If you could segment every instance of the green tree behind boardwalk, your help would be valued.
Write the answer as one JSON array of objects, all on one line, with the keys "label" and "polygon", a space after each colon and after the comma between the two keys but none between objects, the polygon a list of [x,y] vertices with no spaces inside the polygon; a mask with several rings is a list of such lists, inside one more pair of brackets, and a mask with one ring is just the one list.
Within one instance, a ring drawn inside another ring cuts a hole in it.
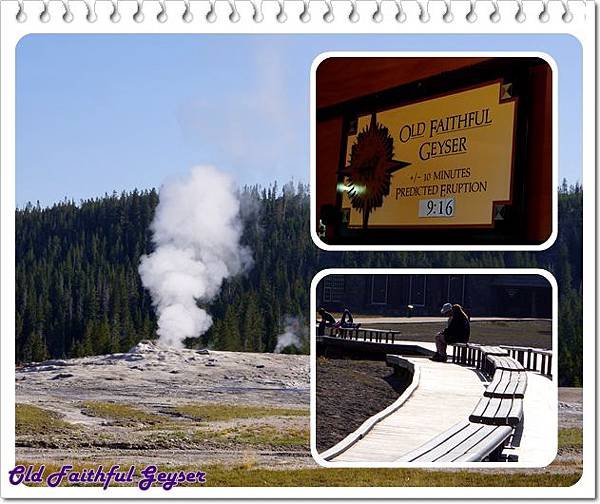
[{"label": "green tree behind boardwalk", "polygon": [[[142,286],[137,270],[140,256],[152,250],[149,227],[158,201],[158,194],[154,190],[110,195],[76,204],[66,201],[47,208],[30,205],[16,211],[16,361],[38,361],[48,357],[68,357],[127,350],[139,340],[156,337],[156,318],[149,294]],[[246,187],[240,194],[245,217],[243,242],[253,250],[254,265],[247,273],[226,281],[217,297],[207,306],[215,325],[198,341],[188,343],[230,350],[272,352],[287,315],[307,320],[309,309],[309,291],[311,279],[317,271],[327,267],[539,267],[553,271],[560,287],[559,319],[560,342],[559,351],[560,384],[580,386],[582,363],[582,190],[580,186],[562,186],[559,191],[559,235],[555,246],[543,252],[323,252],[312,243],[309,230],[309,197],[305,186],[287,184],[282,191],[273,187]]]}]

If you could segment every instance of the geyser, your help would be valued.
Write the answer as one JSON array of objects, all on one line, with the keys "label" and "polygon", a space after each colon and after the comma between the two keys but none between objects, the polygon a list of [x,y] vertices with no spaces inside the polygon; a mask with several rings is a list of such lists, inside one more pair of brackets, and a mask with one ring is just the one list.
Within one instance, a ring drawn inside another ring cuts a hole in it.
[{"label": "geyser", "polygon": [[211,316],[203,309],[198,306],[198,302],[207,303],[217,295],[224,280],[245,270],[252,262],[251,251],[240,244],[243,225],[240,216],[240,203],[233,180],[229,175],[212,166],[194,167],[187,176],[166,181],[160,188],[159,201],[151,228],[155,251],[140,258],[139,272],[144,286],[149,290],[158,315],[158,327],[159,343],[163,345],[182,347],[185,338],[200,336],[212,326]]}]

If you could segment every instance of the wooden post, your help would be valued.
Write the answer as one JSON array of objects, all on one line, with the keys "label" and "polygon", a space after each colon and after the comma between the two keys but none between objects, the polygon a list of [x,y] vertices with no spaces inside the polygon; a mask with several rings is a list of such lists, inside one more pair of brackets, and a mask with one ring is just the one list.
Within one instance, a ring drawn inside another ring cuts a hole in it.
[{"label": "wooden post", "polygon": [[542,374],[545,374],[546,366],[546,356],[547,355],[543,354],[541,356],[541,368],[540,370]]}]

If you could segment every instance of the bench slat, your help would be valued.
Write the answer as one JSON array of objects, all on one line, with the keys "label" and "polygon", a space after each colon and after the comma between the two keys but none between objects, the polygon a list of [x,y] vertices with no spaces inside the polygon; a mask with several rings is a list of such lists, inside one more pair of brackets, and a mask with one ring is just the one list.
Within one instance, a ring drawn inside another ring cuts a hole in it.
[{"label": "bench slat", "polygon": [[478,349],[485,355],[504,356],[509,356],[509,352],[505,349],[500,347],[501,346],[482,346]]},{"label": "bench slat", "polygon": [[523,398],[527,384],[527,373],[518,371],[510,371],[499,369],[494,374],[493,380],[488,386],[483,395],[487,397],[512,397]]},{"label": "bench slat", "polygon": [[436,455],[436,461],[441,462],[447,461],[448,462],[469,452],[476,448],[477,444],[487,437],[495,427],[482,424],[474,424],[470,423],[468,428],[463,431],[463,439],[457,439],[457,435],[446,443],[438,448],[438,453],[441,452],[441,455]]},{"label": "bench slat", "polygon": [[416,462],[473,461],[482,460],[506,441],[512,432],[512,428],[505,426],[497,426],[460,422],[449,429],[418,448],[401,457],[398,461]]},{"label": "bench slat", "polygon": [[496,356],[490,355],[486,358],[496,371],[497,369],[512,371],[512,370],[523,371],[524,369],[523,365],[516,360],[510,357],[502,356]]},{"label": "bench slat", "polygon": [[470,422],[492,425],[504,425],[515,426],[522,420],[523,414],[523,399],[515,398],[482,397],[469,417]]},{"label": "bench slat", "polygon": [[489,434],[476,445],[462,455],[453,459],[452,462],[472,462],[481,461],[499,447],[503,447],[507,440],[513,434],[513,428],[508,426],[486,426],[486,428],[490,429]]},{"label": "bench slat", "polygon": [[401,457],[398,461],[404,461],[411,462],[418,459],[424,461],[428,458],[426,455],[447,440],[447,439],[456,435],[468,428],[470,424],[467,420],[463,422],[460,422],[451,427],[446,431],[438,435],[419,447]]},{"label": "bench slat", "polygon": [[452,449],[444,455],[436,460],[436,462],[477,461],[482,460],[497,448],[502,445],[512,433],[512,428],[507,426],[495,426],[479,424],[479,429],[473,429],[473,434],[462,443]]}]

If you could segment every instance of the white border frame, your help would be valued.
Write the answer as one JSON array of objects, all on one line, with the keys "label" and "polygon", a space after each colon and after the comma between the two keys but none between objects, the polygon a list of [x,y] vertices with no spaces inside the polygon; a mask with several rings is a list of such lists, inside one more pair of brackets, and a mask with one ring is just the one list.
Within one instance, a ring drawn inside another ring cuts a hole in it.
[{"label": "white border frame", "polygon": [[[556,431],[554,455],[551,460],[543,461],[537,465],[520,462],[509,463],[503,462],[487,462],[483,464],[479,462],[459,463],[447,462],[421,463],[399,462],[333,462],[325,460],[316,449],[316,347],[316,326],[311,323],[311,392],[310,396],[311,422],[311,452],[316,462],[323,467],[338,468],[454,468],[476,468],[480,469],[497,468],[509,469],[516,468],[542,468],[550,464],[556,457],[558,445],[558,285],[553,275],[546,270],[533,268],[529,269],[523,268],[446,268],[432,269],[422,268],[334,268],[320,271],[313,279],[311,283],[311,321],[316,320],[317,314],[316,310],[317,306],[316,292],[317,286],[322,279],[331,274],[374,275],[394,275],[447,275],[451,274],[478,275],[505,275],[509,274],[528,275],[538,275],[544,277],[550,284],[552,288],[552,350],[554,357],[552,363],[552,382],[555,389],[555,416],[553,420]],[[439,323],[443,324],[444,320],[441,316]]]},{"label": "white border frame", "polygon": [[[132,18],[138,6],[134,0],[119,0],[120,23],[109,22],[112,6],[108,0],[97,0],[96,7],[97,21],[91,24],[85,20],[86,8],[82,1],[71,0],[69,5],[74,17],[71,23],[62,22],[63,6],[59,0],[49,1],[50,23],[41,23],[38,17],[43,7],[41,0],[25,0],[28,21],[20,25],[14,21],[19,8],[16,0],[0,0],[0,137],[1,277],[0,292],[1,306],[0,335],[14,335],[15,291],[14,216],[15,206],[15,48],[20,39],[29,34],[60,33],[69,34],[215,34],[392,34],[539,35],[570,35],[582,44],[582,85],[583,113],[582,148],[583,181],[589,189],[584,200],[584,237],[583,250],[586,281],[584,285],[584,338],[583,359],[585,387],[583,393],[585,414],[583,420],[584,437],[582,478],[571,487],[519,487],[501,488],[501,493],[493,493],[493,487],[390,487],[212,488],[175,488],[167,493],[157,488],[142,493],[135,488],[111,488],[108,493],[96,488],[33,488],[9,485],[5,476],[15,461],[14,408],[7,406],[15,403],[14,372],[14,338],[3,336],[0,341],[1,364],[0,369],[1,382],[0,489],[2,498],[164,498],[366,498],[487,498],[491,495],[506,498],[590,498],[596,495],[595,485],[596,415],[595,409],[597,349],[595,339],[596,318],[595,263],[596,176],[595,172],[596,114],[595,32],[596,4],[592,1],[568,2],[573,18],[569,24],[562,21],[563,8],[559,0],[548,2],[549,22],[541,23],[538,18],[543,6],[541,1],[504,1],[476,0],[477,21],[471,24],[465,18],[471,7],[468,0],[452,0],[453,22],[445,22],[442,17],[447,7],[443,0],[423,2],[404,0],[402,4],[407,20],[403,25],[395,20],[396,8],[392,0],[381,2],[383,21],[376,23],[370,18],[377,7],[375,0],[362,0],[356,4],[360,19],[355,24],[348,21],[349,3],[333,0],[335,19],[327,23],[322,17],[329,7],[321,0],[310,0],[311,23],[304,24],[297,19],[304,7],[300,0],[285,0],[287,22],[276,22],[279,6],[275,0],[265,0],[262,5],[264,21],[258,24],[252,20],[253,6],[249,0],[235,0],[240,19],[237,23],[229,22],[230,8],[225,0],[216,1],[217,23],[208,23],[203,17],[210,7],[207,0],[196,0],[189,2],[194,21],[186,24],[181,18],[184,8],[182,0],[166,2],[169,17],[166,23],[157,22],[156,15],[162,8],[156,0],[144,0],[145,21],[137,24]],[[496,7],[502,22],[492,22],[489,16]],[[516,22],[515,15],[520,6],[525,17],[524,22]],[[423,10],[430,19],[425,23],[418,19]],[[442,50],[438,54],[455,54]]]},{"label": "white border frame", "polygon": [[[314,59],[311,68],[310,95],[310,167],[311,175],[310,184],[311,188],[310,213],[311,222],[310,227],[311,236],[316,246],[327,251],[408,251],[412,250],[425,251],[439,250],[458,251],[470,250],[475,251],[542,251],[548,249],[556,240],[558,233],[558,124],[558,98],[559,94],[558,81],[558,67],[553,57],[547,53],[526,51],[520,52],[511,51],[507,52],[489,51],[451,51],[447,52],[441,51],[412,51],[408,52],[388,51],[337,51],[322,53]],[[532,57],[542,58],[550,66],[552,73],[552,224],[551,234],[545,242],[536,245],[466,244],[455,245],[442,243],[431,245],[393,244],[389,245],[369,244],[352,244],[334,245],[325,243],[317,234],[317,213],[316,190],[317,173],[316,162],[316,72],[319,65],[326,59],[338,57],[354,58],[363,57],[394,57],[403,58],[416,56],[424,58],[439,57],[513,57],[517,58]]]}]

